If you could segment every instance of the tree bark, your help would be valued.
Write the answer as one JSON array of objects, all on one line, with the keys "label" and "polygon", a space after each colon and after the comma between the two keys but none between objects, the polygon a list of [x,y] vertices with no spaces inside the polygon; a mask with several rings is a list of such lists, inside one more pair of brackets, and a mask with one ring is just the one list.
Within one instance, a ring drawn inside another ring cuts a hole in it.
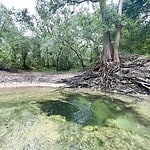
[{"label": "tree bark", "polygon": [[114,45],[114,59],[113,57],[114,61],[114,62],[119,63],[120,62],[118,49],[119,47],[120,40],[121,36],[121,26],[122,25],[118,24],[116,26],[117,34],[116,32],[116,37]]},{"label": "tree bark", "polygon": [[[120,63],[119,54],[118,53],[118,49],[121,37],[121,24],[117,23],[119,24],[116,24],[116,37],[114,45],[114,59],[113,57],[114,61],[115,62]],[[118,5],[118,13],[121,17],[122,11],[122,6],[123,0],[119,0]]]},{"label": "tree bark", "polygon": [[[113,57],[111,56],[113,56],[112,47],[110,35],[110,31],[108,30],[106,31],[104,31],[103,34],[103,50],[102,61],[105,63],[111,61],[112,61]],[[106,5],[106,1],[104,1],[100,0],[99,2],[100,10],[102,21],[104,24],[105,25],[107,26],[107,19],[104,12]]]},{"label": "tree bark", "polygon": [[108,31],[107,31],[103,33],[103,54],[102,58],[103,62],[107,62],[108,60],[108,62],[112,61],[112,48],[110,36],[110,32]]}]

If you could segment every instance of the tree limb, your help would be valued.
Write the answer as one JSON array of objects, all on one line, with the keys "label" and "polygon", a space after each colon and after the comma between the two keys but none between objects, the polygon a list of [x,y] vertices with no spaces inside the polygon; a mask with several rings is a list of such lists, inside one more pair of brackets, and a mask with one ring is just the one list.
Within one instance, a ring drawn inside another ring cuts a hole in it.
[{"label": "tree limb", "polygon": [[55,4],[51,4],[54,6],[50,8],[50,12],[52,10],[54,14],[57,10],[58,9],[65,6],[67,4],[72,4],[70,5],[75,4],[82,4],[80,3],[91,1],[89,2],[95,3],[99,1],[100,0],[61,0],[63,1],[59,1],[59,2]]}]

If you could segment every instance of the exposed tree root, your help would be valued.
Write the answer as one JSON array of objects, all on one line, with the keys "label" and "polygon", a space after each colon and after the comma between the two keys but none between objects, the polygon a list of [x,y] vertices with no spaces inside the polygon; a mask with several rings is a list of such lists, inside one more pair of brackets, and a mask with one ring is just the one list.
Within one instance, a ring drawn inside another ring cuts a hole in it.
[{"label": "exposed tree root", "polygon": [[127,57],[126,59],[124,56],[121,60],[121,64],[120,65],[114,62],[108,62],[104,64],[102,61],[98,61],[95,66],[93,70],[93,68],[85,72],[81,75],[77,76],[66,81],[71,87],[87,87],[100,90],[117,92],[134,94],[138,93],[143,94],[150,94],[150,59],[148,58],[138,57],[130,57],[132,58]]}]

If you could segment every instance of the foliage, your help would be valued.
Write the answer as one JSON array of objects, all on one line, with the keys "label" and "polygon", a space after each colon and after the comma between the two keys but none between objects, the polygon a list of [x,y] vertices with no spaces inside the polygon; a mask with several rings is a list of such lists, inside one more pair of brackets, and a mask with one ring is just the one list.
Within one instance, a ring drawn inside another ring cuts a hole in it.
[{"label": "foliage", "polygon": [[150,42],[150,33],[149,26],[150,28],[149,17],[149,13],[148,9],[149,5],[149,0],[137,0],[133,1],[129,0],[130,1],[125,1],[123,9],[124,9],[124,26],[122,34],[122,40],[121,47],[122,51],[127,52],[134,54],[141,54],[145,55],[150,54],[150,50],[149,52],[150,47],[148,43]]},{"label": "foliage", "polygon": [[[27,9],[19,10],[10,10],[1,4],[0,5],[0,63],[4,64],[5,66],[25,69],[32,68],[42,68],[55,69],[59,71],[64,70],[68,70],[78,68],[83,68],[92,64],[96,61],[98,57],[102,54],[103,40],[102,36],[104,31],[111,31],[112,44],[115,40],[115,24],[120,23],[122,26],[122,38],[120,48],[122,52],[141,54],[149,54],[149,48],[150,36],[149,23],[148,0],[134,0],[136,1],[129,0],[124,2],[123,7],[123,14],[121,17],[117,14],[117,10],[114,4],[107,5],[104,10],[104,13],[106,17],[106,22],[102,22],[102,21],[98,4],[98,0],[89,0],[90,2],[86,3],[87,0],[74,0],[76,1],[68,0],[63,1],[61,0],[53,1],[41,0],[37,0],[36,5],[36,9],[37,13],[36,16],[30,15]],[[102,2],[105,4],[106,0]]]},{"label": "foliage", "polygon": [[149,24],[141,24],[141,22],[142,21],[138,20],[135,21],[129,18],[128,19],[128,24],[124,28],[122,34],[123,38],[122,39],[121,47],[122,51],[127,52],[133,54],[142,54],[142,55],[146,54],[150,54],[150,50],[149,52],[150,47],[148,43],[149,43],[150,39],[150,35]]},{"label": "foliage", "polygon": [[137,19],[135,18],[140,17],[144,20],[150,15],[149,12],[149,3],[150,1],[148,0],[133,0],[135,1],[131,0],[126,0],[124,4],[123,9],[127,16],[133,19]]}]

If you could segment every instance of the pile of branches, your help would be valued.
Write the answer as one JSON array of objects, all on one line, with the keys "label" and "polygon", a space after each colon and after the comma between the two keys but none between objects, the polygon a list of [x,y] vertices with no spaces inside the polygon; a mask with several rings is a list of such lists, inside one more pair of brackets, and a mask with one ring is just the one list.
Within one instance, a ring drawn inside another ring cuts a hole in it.
[{"label": "pile of branches", "polygon": [[96,89],[102,91],[108,91],[121,93],[128,94],[138,94],[136,93],[143,94],[150,94],[150,58],[141,57],[133,56],[123,56],[125,57],[121,57],[121,64],[117,64],[113,62],[105,63],[105,65],[102,61],[98,61],[98,62],[93,68],[86,71],[82,74],[74,77],[67,80],[63,80],[63,82],[65,82],[72,88],[80,87]]}]

